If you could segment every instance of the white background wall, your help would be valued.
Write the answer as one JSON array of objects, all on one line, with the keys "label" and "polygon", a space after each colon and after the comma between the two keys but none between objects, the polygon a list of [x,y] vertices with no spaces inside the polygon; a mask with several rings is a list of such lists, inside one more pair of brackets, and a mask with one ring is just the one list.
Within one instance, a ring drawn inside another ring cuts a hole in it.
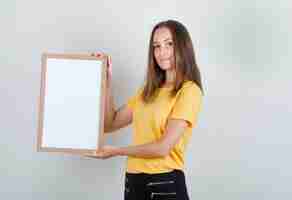
[{"label": "white background wall", "polygon": [[[288,0],[239,0],[171,1],[167,0],[145,1],[116,1],[112,0],[90,1],[71,1],[67,0],[33,1],[1,0],[0,5],[0,135],[0,199],[42,199],[46,200],[61,199],[77,200],[82,199],[123,199],[123,191],[125,158],[115,158],[102,161],[59,154],[37,153],[35,149],[37,120],[37,107],[40,85],[40,56],[43,51],[72,52],[82,52],[103,51],[113,56],[113,73],[114,94],[117,106],[123,104],[135,91],[143,81],[146,68],[147,50],[150,32],[154,24],[165,19],[175,19],[184,23],[191,33],[206,92],[203,109],[198,126],[195,130],[188,150],[186,168],[187,182],[191,199],[210,200],[216,199],[233,200],[260,200],[291,199],[292,171],[291,153],[292,149],[291,123],[292,111],[291,75],[292,29],[290,24],[292,3]],[[108,138],[110,143],[125,145],[129,143],[131,128],[125,128],[115,137]]]}]

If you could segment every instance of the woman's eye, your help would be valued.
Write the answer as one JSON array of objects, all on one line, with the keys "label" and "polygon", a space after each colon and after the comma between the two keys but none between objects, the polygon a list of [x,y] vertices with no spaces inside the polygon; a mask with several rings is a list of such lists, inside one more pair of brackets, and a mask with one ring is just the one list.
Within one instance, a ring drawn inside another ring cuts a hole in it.
[{"label": "woman's eye", "polygon": [[173,44],[174,43],[171,42],[167,43],[169,46],[172,46]]}]

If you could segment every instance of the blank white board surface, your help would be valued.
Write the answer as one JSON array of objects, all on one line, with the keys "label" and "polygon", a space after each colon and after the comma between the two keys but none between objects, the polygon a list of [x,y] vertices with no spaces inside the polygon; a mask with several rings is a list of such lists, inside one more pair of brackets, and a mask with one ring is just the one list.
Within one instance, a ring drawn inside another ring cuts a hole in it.
[{"label": "blank white board surface", "polygon": [[77,153],[80,154],[95,151],[99,148],[102,142],[103,132],[104,83],[104,60],[95,57],[83,55],[61,54],[44,54],[42,61],[42,76],[41,93],[39,115],[39,125],[38,150],[43,151],[51,151]]}]

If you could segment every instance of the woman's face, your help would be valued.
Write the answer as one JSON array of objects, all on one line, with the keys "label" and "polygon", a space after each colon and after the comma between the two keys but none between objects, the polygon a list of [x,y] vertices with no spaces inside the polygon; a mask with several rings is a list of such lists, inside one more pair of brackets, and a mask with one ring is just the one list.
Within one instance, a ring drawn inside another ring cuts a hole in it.
[{"label": "woman's face", "polygon": [[156,61],[162,70],[169,70],[174,68],[174,48],[172,35],[169,29],[165,27],[160,27],[162,28],[159,28],[154,32],[153,41],[154,56]]}]

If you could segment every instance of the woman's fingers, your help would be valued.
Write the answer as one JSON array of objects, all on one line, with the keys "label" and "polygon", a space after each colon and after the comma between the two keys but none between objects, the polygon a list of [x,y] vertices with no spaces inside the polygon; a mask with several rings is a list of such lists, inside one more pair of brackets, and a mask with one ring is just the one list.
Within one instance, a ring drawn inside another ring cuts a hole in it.
[{"label": "woman's fingers", "polygon": [[94,53],[94,52],[89,55],[99,57],[107,56],[105,54],[101,52],[98,52]]},{"label": "woman's fingers", "polygon": [[95,52],[97,53],[92,53],[90,54],[91,56],[100,57],[98,58],[102,57],[106,57],[107,59],[107,65],[110,66],[112,65],[112,61],[110,56],[105,54],[106,53],[99,52]]},{"label": "woman's fingers", "polygon": [[108,62],[108,71],[111,76],[112,74],[112,61],[111,56],[108,56],[108,60],[107,58]]},{"label": "woman's fingers", "polygon": [[108,59],[107,57],[109,65],[111,66],[112,64],[112,60],[110,55],[108,55]]},{"label": "woman's fingers", "polygon": [[101,151],[97,151],[89,154],[85,154],[86,157],[94,158],[101,159],[104,157],[104,153]]},{"label": "woman's fingers", "polygon": [[108,76],[111,76],[112,74],[112,61],[111,56],[105,54],[101,52],[95,52],[97,53],[92,53],[89,55],[94,56],[95,56],[99,58],[104,57],[108,58],[107,59],[107,70]]}]

